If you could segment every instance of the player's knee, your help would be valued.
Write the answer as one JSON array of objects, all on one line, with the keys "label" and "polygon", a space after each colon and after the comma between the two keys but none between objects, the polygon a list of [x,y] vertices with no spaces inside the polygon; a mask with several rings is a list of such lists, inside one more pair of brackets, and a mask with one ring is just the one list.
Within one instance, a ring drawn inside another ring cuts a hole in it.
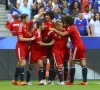
[{"label": "player's knee", "polygon": [[33,69],[34,65],[35,64],[29,64],[29,68],[28,66],[29,69]]},{"label": "player's knee", "polygon": [[20,66],[25,66],[26,65],[26,61],[24,60],[23,59],[20,63]]},{"label": "player's knee", "polygon": [[39,68],[40,67],[44,67],[43,63],[38,63]]}]

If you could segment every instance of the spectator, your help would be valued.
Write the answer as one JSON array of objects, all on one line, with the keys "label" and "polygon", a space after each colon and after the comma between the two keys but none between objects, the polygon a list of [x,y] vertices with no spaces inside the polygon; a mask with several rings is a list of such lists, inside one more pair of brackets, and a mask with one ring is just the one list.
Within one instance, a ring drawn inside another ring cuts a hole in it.
[{"label": "spectator", "polygon": [[54,19],[57,20],[61,20],[61,14],[59,14],[59,8],[58,7],[54,7],[53,9],[54,15]]},{"label": "spectator", "polygon": [[[34,19],[38,17],[36,16],[39,16],[39,13],[40,15],[43,11],[44,13],[44,8],[45,7],[41,6],[39,8],[38,14],[37,13],[34,17]],[[38,20],[43,20],[43,15],[42,17]]]},{"label": "spectator", "polygon": [[95,11],[93,7],[90,9],[90,11],[93,18]]},{"label": "spectator", "polygon": [[20,5],[19,10],[22,14],[28,14],[28,17],[30,21],[31,15],[31,8],[29,4],[28,6],[28,0],[24,0],[23,3],[23,5]]},{"label": "spectator", "polygon": [[100,37],[100,15],[97,11],[97,13],[95,13],[93,19],[91,19],[90,23],[90,27],[92,35],[92,36],[96,37],[94,36],[99,37]]},{"label": "spectator", "polygon": [[95,0],[94,6],[95,10],[95,12],[100,12],[100,0]]},{"label": "spectator", "polygon": [[43,4],[41,0],[40,1],[36,0],[35,0],[34,5],[34,9],[33,7],[32,14],[34,15],[38,14],[39,10],[40,7],[44,5]]},{"label": "spectator", "polygon": [[48,0],[47,6],[46,6],[44,10],[47,11],[52,11],[53,10],[52,1],[53,0]]},{"label": "spectator", "polygon": [[[16,8],[19,9],[20,6],[24,5],[23,1],[24,3],[24,0],[17,0],[16,4]],[[32,6],[33,4],[33,0],[28,0],[28,5]]]},{"label": "spectator", "polygon": [[53,1],[52,4],[53,8],[56,7],[61,7],[61,5],[58,0],[51,0]]},{"label": "spectator", "polygon": [[12,35],[17,36],[17,34],[18,28],[17,28],[21,22],[19,19],[19,15],[17,14],[14,15],[14,20],[10,25],[10,30],[12,33]]},{"label": "spectator", "polygon": [[84,6],[85,7],[87,5],[89,5],[89,9],[91,9],[94,5],[94,1],[92,0],[82,0],[82,4],[81,11],[84,12],[85,12]]},{"label": "spectator", "polygon": [[81,0],[68,0],[68,3],[69,5],[76,1],[77,2],[81,2]]},{"label": "spectator", "polygon": [[76,16],[77,18],[80,11],[80,3],[75,1],[75,2],[72,3],[69,7],[69,14],[73,17],[75,18]]},{"label": "spectator", "polygon": [[77,20],[76,18],[74,24],[75,24],[81,36],[88,36],[86,35],[90,36],[90,32],[88,20],[84,18],[83,17],[83,13],[79,13]]},{"label": "spectator", "polygon": [[87,19],[89,22],[92,17],[92,15],[90,11],[89,10],[89,5],[86,5],[85,8],[85,13],[83,13],[83,17]]},{"label": "spectator", "polygon": [[63,12],[62,10],[63,14],[69,14],[68,11],[69,13],[68,5],[67,7],[67,2],[65,1],[62,2]]}]

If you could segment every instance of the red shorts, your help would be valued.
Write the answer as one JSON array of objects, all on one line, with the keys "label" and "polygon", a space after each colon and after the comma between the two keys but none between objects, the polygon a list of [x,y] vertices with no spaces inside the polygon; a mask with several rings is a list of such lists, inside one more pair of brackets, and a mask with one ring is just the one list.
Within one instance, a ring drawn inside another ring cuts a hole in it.
[{"label": "red shorts", "polygon": [[66,48],[65,53],[65,57],[64,61],[69,61],[70,55],[70,48]]},{"label": "red shorts", "polygon": [[57,54],[53,53],[53,56],[56,66],[62,66],[64,62],[64,54]]},{"label": "red shorts", "polygon": [[37,51],[33,52],[35,51],[30,51],[29,54],[29,64],[32,64],[37,63],[38,60],[43,60],[42,53],[38,51],[36,52]]},{"label": "red shorts", "polygon": [[46,48],[47,47],[42,46],[41,49],[42,55],[43,57],[47,57]]},{"label": "red shorts", "polygon": [[84,45],[80,45],[80,46],[75,47],[72,49],[72,53],[71,58],[73,60],[79,60],[86,59],[86,49]]},{"label": "red shorts", "polygon": [[52,46],[44,46],[46,47],[43,46],[41,50],[42,52],[42,56],[45,57],[49,58],[53,58],[52,53]]},{"label": "red shorts", "polygon": [[18,61],[25,60],[29,59],[28,58],[28,56],[29,52],[28,47],[22,47],[16,46],[16,54]]}]

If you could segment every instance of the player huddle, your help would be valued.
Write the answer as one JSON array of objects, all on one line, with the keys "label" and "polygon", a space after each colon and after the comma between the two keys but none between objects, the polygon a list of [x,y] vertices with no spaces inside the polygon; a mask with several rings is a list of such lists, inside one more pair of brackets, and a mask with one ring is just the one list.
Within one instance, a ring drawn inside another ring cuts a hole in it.
[{"label": "player huddle", "polygon": [[[68,16],[64,17],[63,21],[55,20],[57,21],[53,22],[53,18],[54,18],[53,12],[44,12],[40,14],[36,17],[36,18],[28,22],[28,15],[26,14],[22,14],[21,17],[21,23],[18,27],[18,34],[17,32],[18,40],[16,46],[16,53],[18,60],[18,64],[15,71],[14,80],[12,80],[12,83],[16,85],[32,85],[30,81],[31,73],[34,66],[34,63],[37,63],[39,68],[38,74],[39,78],[39,82],[38,85],[46,85],[46,70],[47,58],[49,59],[50,63],[49,75],[48,82],[49,84],[54,85],[54,80],[56,75],[58,74],[58,84],[61,85],[73,85],[74,83],[75,65],[76,61],[79,61],[82,68],[83,82],[80,83],[80,85],[86,85],[87,83],[87,74],[86,59],[85,52],[86,50],[79,33],[75,25],[74,26],[74,21],[72,17]],[[24,80],[24,69],[26,65],[26,62],[29,57],[29,66],[27,70],[27,79],[26,77],[27,84]],[[68,70],[67,66],[69,59],[69,55],[70,57],[70,81],[68,82],[66,82],[67,78]],[[70,36],[71,42],[72,40],[73,48],[70,56],[70,47],[68,39]],[[64,81],[62,78],[62,71],[64,67]],[[43,16],[44,14],[44,20],[42,21],[37,21]],[[21,82],[19,83],[17,80],[20,75],[20,77]]]}]

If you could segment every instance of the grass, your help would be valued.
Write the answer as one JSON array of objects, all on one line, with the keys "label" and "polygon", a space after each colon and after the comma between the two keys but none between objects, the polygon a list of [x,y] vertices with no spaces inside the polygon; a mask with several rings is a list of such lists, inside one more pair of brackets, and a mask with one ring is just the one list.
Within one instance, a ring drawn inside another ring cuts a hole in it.
[{"label": "grass", "polygon": [[[11,81],[0,81],[0,90],[100,90],[100,83],[99,85],[100,81],[93,80],[95,81],[88,81],[88,85],[84,86],[80,86],[76,84],[80,83],[80,81],[75,81],[75,85],[68,85],[64,86],[58,85],[50,86],[52,85],[48,85],[42,86],[44,85],[41,86],[37,85],[38,81],[32,81],[33,85],[31,86],[26,86],[28,85],[24,86],[16,86],[11,84]],[[56,82],[55,83],[56,85]]]}]

